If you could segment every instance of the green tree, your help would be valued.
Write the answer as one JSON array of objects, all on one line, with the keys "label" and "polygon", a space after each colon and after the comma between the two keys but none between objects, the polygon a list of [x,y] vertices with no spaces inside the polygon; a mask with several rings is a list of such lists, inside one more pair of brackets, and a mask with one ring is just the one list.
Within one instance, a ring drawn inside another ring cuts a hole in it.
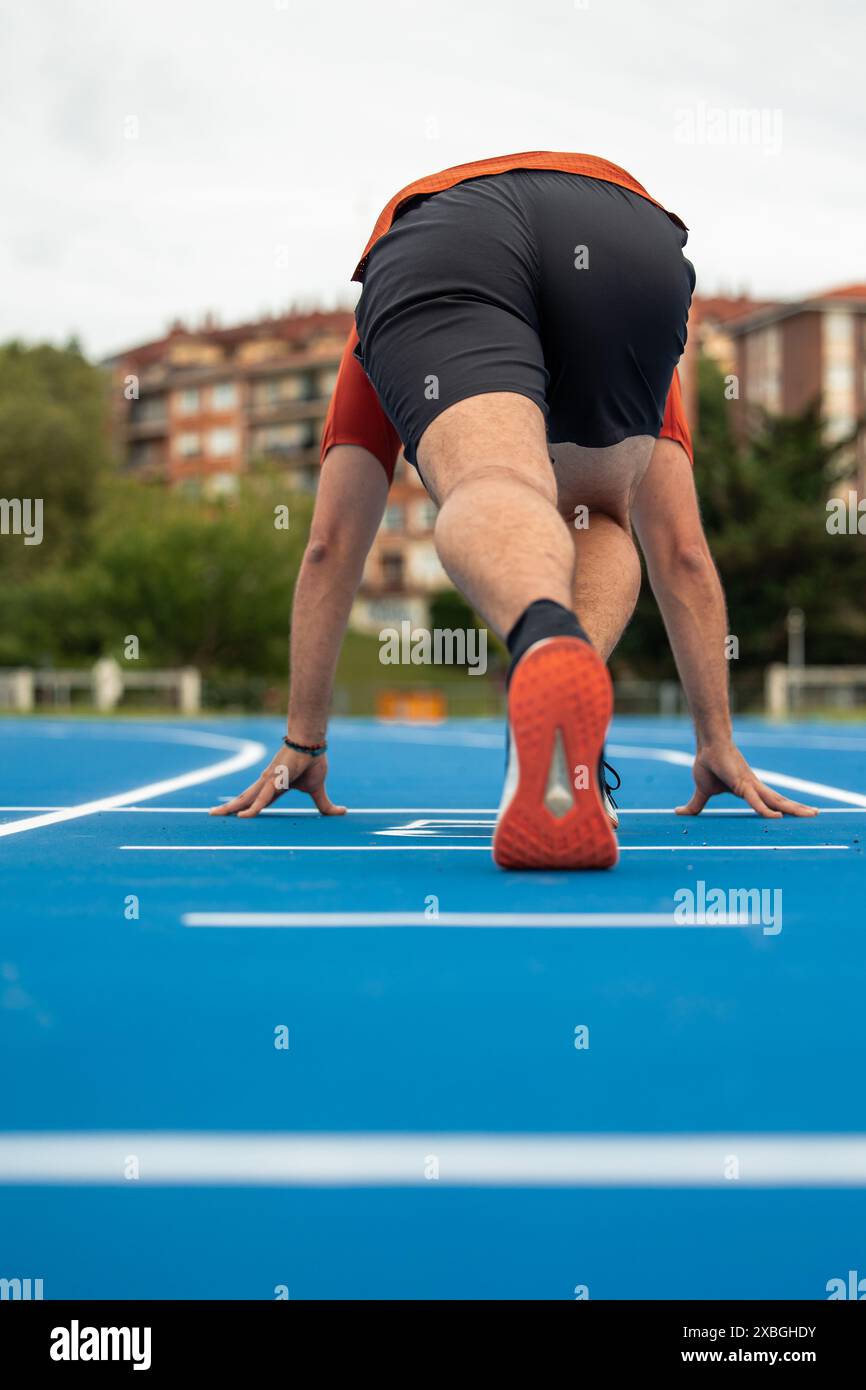
[{"label": "green tree", "polygon": [[[210,673],[230,671],[247,675],[284,676],[287,663],[287,636],[294,583],[308,527],[310,505],[306,499],[289,499],[281,487],[247,489],[230,502],[208,504],[156,487],[119,479],[104,491],[104,506],[93,524],[88,557],[78,565],[52,568],[27,583],[0,589],[0,664],[88,664],[104,653],[123,661],[125,637],[138,637],[141,668],[193,664]],[[290,506],[290,529],[278,528],[275,507]]]},{"label": "green tree", "polygon": [[[732,674],[753,673],[786,655],[785,617],[792,606],[803,608],[807,620],[806,659],[813,664],[849,664],[862,660],[866,631],[862,597],[866,584],[866,547],[861,536],[828,535],[826,503],[839,476],[846,445],[827,443],[817,402],[794,417],[758,417],[748,441],[738,446],[733,437],[723,379],[715,362],[704,359],[699,370],[699,429],[695,450],[696,481],[707,536],[727,594],[730,630],[739,640],[739,657]],[[645,579],[634,621],[614,661],[617,669],[652,676],[672,675],[674,668],[655,603]]]},{"label": "green tree", "polygon": [[110,455],[106,379],[103,372],[86,362],[77,349],[62,350],[46,345],[30,347],[14,342],[0,348],[0,497],[7,499],[42,499],[42,544],[25,546],[20,535],[0,535],[0,574],[6,578],[33,578],[59,562],[74,562],[86,553],[91,523],[98,507],[101,486],[108,469]]}]

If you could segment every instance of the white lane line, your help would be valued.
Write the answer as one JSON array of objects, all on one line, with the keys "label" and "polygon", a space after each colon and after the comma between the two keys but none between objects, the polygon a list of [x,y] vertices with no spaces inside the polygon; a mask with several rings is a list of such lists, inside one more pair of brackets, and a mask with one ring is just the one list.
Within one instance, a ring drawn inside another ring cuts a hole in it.
[{"label": "white lane line", "polygon": [[330,853],[335,852],[404,852],[431,850],[455,850],[470,852],[490,853],[490,845],[476,846],[442,844],[406,845],[315,845],[287,844],[273,845],[247,844],[227,844],[218,843],[191,845],[133,844],[125,844],[118,847],[122,851],[183,852],[293,852],[297,851]]},{"label": "white lane line", "polygon": [[251,912],[191,912],[181,916],[182,925],[192,928],[416,928],[557,928],[566,929],[589,928],[674,928],[685,930],[697,927],[762,927],[761,922],[751,920],[747,913],[718,913],[718,920],[707,921],[698,914],[697,920],[683,922],[672,913],[439,913],[436,918],[429,918],[422,912],[271,913]]},{"label": "white lane line", "polygon": [[160,796],[239,772],[266,757],[265,745],[255,741],[196,731],[167,731],[166,743],[177,743],[234,751],[232,756],[202,768],[116,794],[0,825],[0,838],[96,814]]},{"label": "white lane line", "polygon": [[[496,808],[366,808],[349,807],[347,815],[413,814],[486,815],[496,816]],[[211,805],[193,807],[175,806],[143,806],[129,805],[121,808],[108,808],[116,813],[183,814],[197,814],[210,815]],[[318,809],[299,806],[266,807],[259,815],[296,815],[319,816]],[[0,812],[42,812],[66,809],[59,805],[20,805],[0,805]],[[219,796],[214,804],[229,802],[233,797]],[[663,807],[657,813],[666,813]],[[713,814],[710,810],[704,814]],[[839,810],[843,808],[827,808]],[[749,814],[754,814],[747,808]]]},{"label": "white lane line", "polygon": [[[481,808],[403,807],[369,808],[349,807],[347,817],[358,815],[414,815],[461,816],[482,815],[492,817],[490,824],[494,826],[497,807]],[[144,806],[134,805],[107,809],[112,813],[185,814],[210,815],[210,807]],[[744,818],[755,818],[758,814],[746,805],[742,807],[720,808],[707,807],[702,811],[700,819],[718,816],[738,816]],[[319,817],[320,813],[313,807],[268,807],[261,812],[261,816],[304,816]],[[657,815],[674,816],[674,806],[645,808],[618,808],[619,815]],[[58,805],[0,805],[0,812],[42,812],[66,809]],[[821,815],[834,814],[859,814],[866,811],[866,807],[833,806],[820,808]],[[218,801],[228,802],[231,797],[219,797]],[[679,817],[683,824],[694,818]]]},{"label": "white lane line", "polygon": [[[626,1135],[422,1133],[188,1133],[18,1132],[0,1137],[0,1185],[126,1186],[129,1154],[138,1160],[137,1186],[396,1187],[456,1186],[494,1188],[543,1187],[566,1188],[861,1188],[866,1186],[866,1136],[859,1134],[636,1134]],[[737,1181],[730,1181],[732,1159],[737,1160]]]},{"label": "white lane line", "polygon": [[[320,852],[324,853],[347,852],[399,852],[452,851],[490,853],[490,845],[458,845],[443,843],[408,845],[387,845],[233,844],[214,843],[189,845],[139,844],[123,844],[118,847],[121,851],[150,852]],[[698,853],[711,852],[804,853],[849,850],[852,845],[844,843],[831,843],[816,845],[733,844],[725,845],[691,843],[674,845],[619,845],[620,852]]]},{"label": "white lane line", "polygon": [[[235,757],[201,770],[73,807],[68,807],[0,825],[0,837],[7,836],[133,804],[242,770],[266,756],[264,744],[196,731],[166,731],[166,740],[212,747],[233,747],[238,750]],[[765,781],[792,790],[866,808],[866,795],[756,767],[755,773]],[[692,767],[692,755],[675,750],[610,744],[608,752],[615,757],[659,761],[677,766]],[[715,847],[752,850],[755,846]],[[471,850],[469,846],[453,846],[448,848]],[[646,850],[671,848],[647,846]],[[847,846],[825,846],[824,848],[843,848]],[[261,848],[299,848],[290,846]],[[382,847],[344,847],[340,849]],[[217,848],[205,846],[193,848]]]}]

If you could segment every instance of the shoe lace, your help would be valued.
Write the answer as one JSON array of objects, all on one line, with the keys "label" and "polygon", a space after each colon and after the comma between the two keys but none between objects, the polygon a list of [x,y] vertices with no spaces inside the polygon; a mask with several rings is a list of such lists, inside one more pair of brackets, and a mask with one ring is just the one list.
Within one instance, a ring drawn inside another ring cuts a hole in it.
[{"label": "shoe lace", "polygon": [[[621,786],[621,777],[615,768],[610,764],[606,760],[602,759],[600,777],[602,784],[614,807],[618,807],[612,793],[619,790]],[[615,778],[615,784],[611,784],[606,774],[610,774],[611,778]]]}]

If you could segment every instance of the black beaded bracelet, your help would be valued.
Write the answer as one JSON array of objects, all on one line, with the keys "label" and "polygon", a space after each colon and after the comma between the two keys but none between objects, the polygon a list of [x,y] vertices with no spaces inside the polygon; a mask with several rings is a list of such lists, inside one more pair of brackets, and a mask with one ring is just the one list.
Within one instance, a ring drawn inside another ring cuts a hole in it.
[{"label": "black beaded bracelet", "polygon": [[323,755],[326,751],[327,747],[327,743],[312,746],[302,745],[291,740],[285,735],[283,739],[284,744],[291,749],[309,756],[315,757]]}]

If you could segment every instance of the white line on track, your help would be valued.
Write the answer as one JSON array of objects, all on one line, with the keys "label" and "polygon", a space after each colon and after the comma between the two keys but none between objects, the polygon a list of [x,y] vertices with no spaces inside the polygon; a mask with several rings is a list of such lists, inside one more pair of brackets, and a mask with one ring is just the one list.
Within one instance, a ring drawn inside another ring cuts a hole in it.
[{"label": "white line on track", "polygon": [[440,913],[434,920],[419,912],[277,913],[240,912],[193,912],[182,915],[182,925],[192,928],[370,928],[374,927],[389,928],[559,928],[566,929],[589,928],[674,928],[679,929],[726,927],[731,928],[762,927],[762,923],[750,920],[748,914],[719,913],[719,920],[677,921],[673,913]]},{"label": "white line on track", "polygon": [[[212,843],[191,845],[139,844],[125,844],[118,847],[121,851],[250,853],[263,852],[413,852],[436,851],[490,853],[490,845],[471,846],[442,843],[410,845],[333,845],[281,844],[277,845]],[[810,845],[738,844],[726,845],[692,843],[683,845],[619,845],[620,852],[698,853],[731,851],[748,852],[809,853],[813,852],[849,850],[851,846],[845,843]]]},{"label": "white line on track", "polygon": [[[0,1185],[126,1186],[128,1154],[136,1154],[139,1166],[138,1186],[342,1187],[349,1188],[454,1186],[488,1188],[861,1188],[866,1186],[866,1136],[859,1134],[706,1134],[620,1135],[415,1133],[133,1133],[10,1133],[0,1137]],[[739,1163],[736,1183],[728,1178],[732,1156]],[[438,1180],[431,1182],[428,1175],[435,1160]]]},{"label": "white line on track", "polygon": [[[488,815],[495,817],[497,808],[452,808],[398,807],[366,808],[350,807],[346,815],[400,815],[404,814],[423,815]],[[105,808],[120,813],[179,814],[210,814],[210,806],[193,807],[161,806],[129,806]],[[320,817],[318,809],[297,804],[280,808],[268,807],[259,815],[310,816]],[[51,811],[65,809],[59,806],[35,805],[19,805],[15,806],[0,806],[0,811]],[[217,801],[228,802],[232,797],[219,797]],[[658,814],[667,813],[660,809]]]},{"label": "white line on track", "polygon": [[260,761],[266,756],[265,746],[256,741],[197,731],[173,731],[166,731],[165,742],[234,751],[232,756],[192,771],[116,794],[0,825],[0,837],[5,837],[89,816],[160,796],[239,772]]},{"label": "white line on track", "polygon": [[[358,815],[441,815],[458,816],[483,815],[492,817],[490,824],[494,825],[497,808],[390,807],[372,808],[348,807],[347,817]],[[186,814],[210,815],[210,807],[145,806],[106,807],[106,813]],[[701,813],[701,820],[718,816],[738,816],[744,818],[755,818],[758,814],[746,805],[741,807],[721,808],[706,807]],[[270,807],[260,812],[260,816],[321,816],[317,809],[298,805],[283,807]],[[674,806],[645,808],[618,807],[618,815],[675,815]],[[0,812],[41,812],[66,809],[57,805],[0,805]],[[851,806],[820,807],[820,814],[864,814],[866,808]],[[231,797],[219,797],[219,801],[229,801]],[[680,817],[686,823],[692,818]]]},{"label": "white line on track", "polygon": [[[266,757],[264,744],[216,734],[187,730],[181,732],[164,730],[164,741],[185,743],[215,748],[235,748],[235,756],[206,768],[75,806],[57,809],[0,825],[0,838],[128,806],[242,770]],[[755,773],[763,780],[773,785],[866,809],[866,795],[764,769],[754,768]],[[656,761],[691,768],[693,756],[679,750],[641,746],[609,744],[609,755],[618,758]],[[459,742],[478,745],[486,736],[460,738]],[[716,848],[753,849],[753,845]],[[449,848],[472,849],[464,845]],[[649,846],[644,849],[668,848]]]}]

